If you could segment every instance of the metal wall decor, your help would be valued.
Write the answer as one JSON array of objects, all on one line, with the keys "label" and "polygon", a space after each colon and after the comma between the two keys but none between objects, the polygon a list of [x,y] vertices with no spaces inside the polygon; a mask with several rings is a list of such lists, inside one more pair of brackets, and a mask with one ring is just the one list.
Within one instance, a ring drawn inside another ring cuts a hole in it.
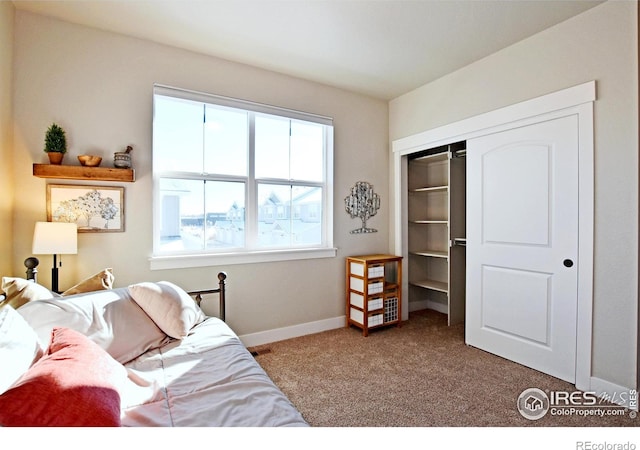
[{"label": "metal wall decor", "polygon": [[359,217],[362,221],[362,227],[349,232],[352,234],[357,234],[378,232],[372,228],[367,228],[366,223],[369,218],[375,216],[380,206],[380,198],[378,194],[373,191],[373,185],[367,182],[359,181],[351,188],[351,192],[349,196],[345,197],[345,211],[349,213],[351,218]]}]

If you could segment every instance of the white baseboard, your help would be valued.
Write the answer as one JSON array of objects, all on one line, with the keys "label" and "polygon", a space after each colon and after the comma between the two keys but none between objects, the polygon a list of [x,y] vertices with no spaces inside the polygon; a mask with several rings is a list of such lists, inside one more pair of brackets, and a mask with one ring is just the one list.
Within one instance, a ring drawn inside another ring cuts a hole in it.
[{"label": "white baseboard", "polygon": [[[238,336],[246,347],[252,347],[320,332],[338,328],[345,326],[346,320],[346,316],[342,316],[280,328]],[[410,302],[409,307],[410,311],[430,309],[447,314],[447,305],[429,300]]]},{"label": "white baseboard", "polygon": [[[342,316],[311,322],[255,333],[247,334],[239,336],[241,340],[246,347],[252,347],[320,332],[334,329],[344,327],[346,322],[346,316]],[[447,306],[440,303],[427,300],[423,301],[411,302],[409,305],[410,311],[426,309],[431,309],[442,313],[447,314]]]},{"label": "white baseboard", "polygon": [[327,319],[281,328],[255,333],[238,336],[246,347],[251,347],[266,344],[283,340],[320,332],[343,327],[345,326],[346,316],[341,316],[333,318]]},{"label": "white baseboard", "polygon": [[637,390],[635,390],[636,394],[636,399],[635,404],[630,407],[629,402],[632,388],[624,387],[596,377],[591,377],[591,391],[596,393],[596,395],[613,403],[638,411],[638,403]]},{"label": "white baseboard", "polygon": [[444,314],[448,314],[448,309],[447,305],[442,303],[431,301],[427,301],[427,309],[435,310],[436,311]]}]

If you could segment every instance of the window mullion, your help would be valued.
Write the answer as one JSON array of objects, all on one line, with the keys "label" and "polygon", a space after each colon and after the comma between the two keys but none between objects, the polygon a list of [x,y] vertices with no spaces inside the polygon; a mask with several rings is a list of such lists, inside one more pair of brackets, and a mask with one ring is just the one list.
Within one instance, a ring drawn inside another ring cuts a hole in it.
[{"label": "window mullion", "polygon": [[289,120],[289,129],[288,150],[288,168],[289,180],[293,179],[292,178],[292,122],[293,121]]},{"label": "window mullion", "polygon": [[202,149],[201,162],[202,166],[201,173],[205,174],[206,154],[206,104],[203,104],[203,111],[202,134],[202,144],[203,148]]},{"label": "window mullion", "polygon": [[203,202],[202,206],[203,218],[203,226],[202,233],[203,231],[202,242],[202,248],[205,252],[207,248],[207,228],[208,230],[207,221],[207,191],[206,184],[208,180],[204,179],[202,185],[202,191],[203,189],[202,196]]},{"label": "window mullion", "polygon": [[288,153],[288,162],[289,194],[288,203],[286,207],[289,209],[288,219],[290,232],[289,235],[289,246],[292,246],[293,242],[294,231],[293,220],[293,186],[291,183],[293,177],[292,174],[292,121],[290,118],[288,122],[289,126]]},{"label": "window mullion", "polygon": [[[203,251],[207,251],[207,188],[206,186],[207,180],[203,178],[202,191],[203,189],[202,195],[203,203],[202,208],[203,214],[202,247]],[[203,104],[202,129],[202,144],[201,167],[201,173],[204,174],[205,172],[206,150],[206,104]]]},{"label": "window mullion", "polygon": [[252,249],[257,246],[258,224],[257,184],[255,175],[256,171],[255,164],[255,113],[248,113],[249,124],[248,129],[249,134],[248,143],[248,150],[249,154],[248,163],[248,177],[246,190],[245,227],[245,240],[247,249]]}]

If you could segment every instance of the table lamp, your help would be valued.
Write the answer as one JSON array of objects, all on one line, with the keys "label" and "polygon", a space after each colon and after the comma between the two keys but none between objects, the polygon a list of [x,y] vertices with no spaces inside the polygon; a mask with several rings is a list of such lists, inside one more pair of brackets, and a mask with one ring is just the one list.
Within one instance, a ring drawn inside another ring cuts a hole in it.
[{"label": "table lamp", "polygon": [[66,254],[77,254],[77,226],[75,223],[53,222],[36,222],[34,231],[32,253],[37,254],[52,254],[53,258],[52,277],[51,276],[52,291],[59,293],[58,286],[58,278],[57,255]]}]

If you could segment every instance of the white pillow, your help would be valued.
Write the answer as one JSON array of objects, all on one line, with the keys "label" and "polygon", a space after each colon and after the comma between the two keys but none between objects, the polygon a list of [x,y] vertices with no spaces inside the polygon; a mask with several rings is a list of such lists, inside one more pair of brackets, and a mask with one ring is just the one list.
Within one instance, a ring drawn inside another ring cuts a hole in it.
[{"label": "white pillow", "polygon": [[139,356],[147,350],[159,347],[170,340],[129,295],[127,288],[109,289],[46,300],[32,301],[21,307],[18,311],[36,332],[43,347],[48,344],[53,327],[66,327],[82,333],[105,350],[115,359],[121,363],[125,363]]},{"label": "white pillow", "polygon": [[177,339],[181,339],[187,336],[190,329],[204,320],[206,316],[191,297],[184,290],[172,283],[165,281],[159,282],[144,282],[128,286],[130,293],[134,300],[167,335]]},{"label": "white pillow", "polygon": [[38,338],[35,332],[15,309],[10,306],[5,306],[0,309],[0,395],[4,392],[16,382],[31,366],[31,365],[43,355],[43,350],[39,343]]}]

